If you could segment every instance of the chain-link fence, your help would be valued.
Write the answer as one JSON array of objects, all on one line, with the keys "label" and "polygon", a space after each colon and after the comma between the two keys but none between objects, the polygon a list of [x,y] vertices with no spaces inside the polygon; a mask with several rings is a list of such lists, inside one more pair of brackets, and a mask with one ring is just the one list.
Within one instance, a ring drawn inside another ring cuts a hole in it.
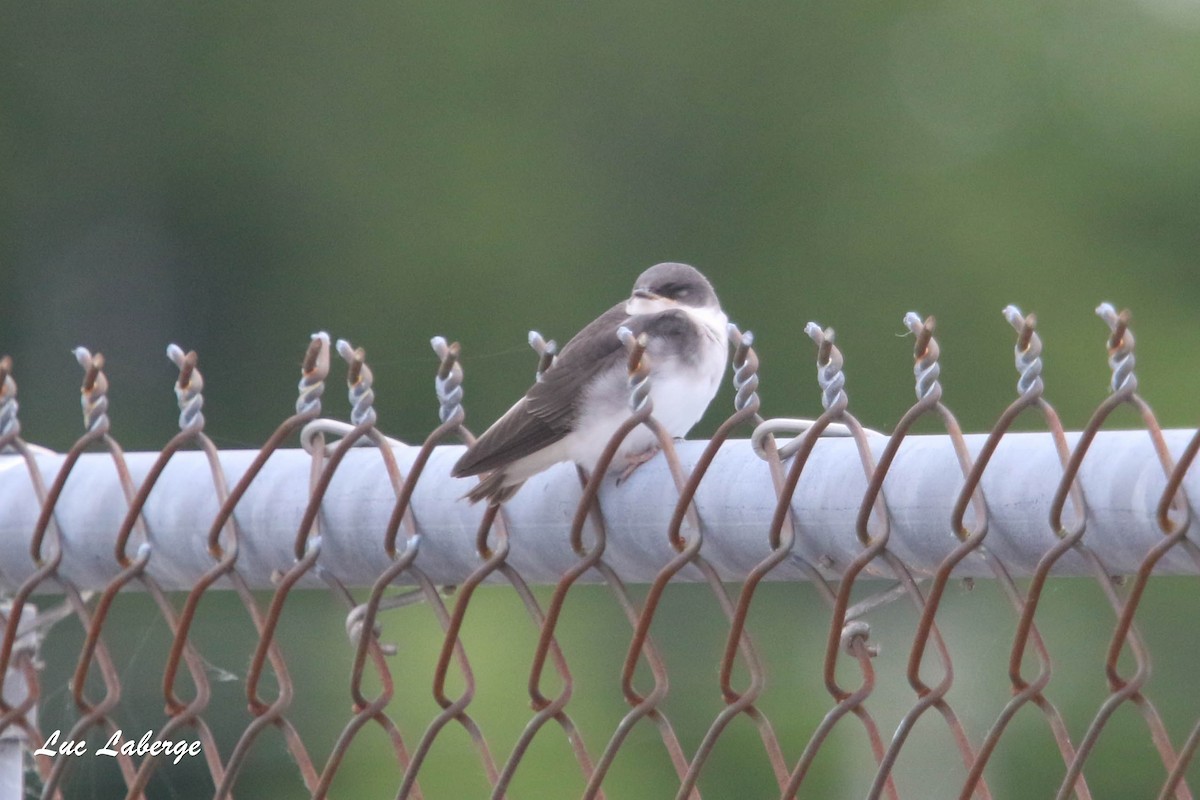
[{"label": "chain-link fence", "polygon": [[[130,796],[263,794],[370,796],[354,753],[367,749],[386,796],[757,796],[986,797],[1030,787],[1042,796],[1114,797],[1126,789],[1114,775],[1136,775],[1138,794],[1189,797],[1188,772],[1200,732],[1200,708],[1187,705],[1187,662],[1156,707],[1145,691],[1152,667],[1143,602],[1153,573],[1196,575],[1200,553],[1188,537],[1200,434],[1162,429],[1137,391],[1129,317],[1103,305],[1113,389],[1081,433],[1067,433],[1043,393],[1041,350],[1034,319],[1010,307],[1004,313],[1016,332],[1017,396],[987,434],[965,435],[943,400],[932,320],[904,317],[915,339],[916,402],[887,436],[864,429],[850,413],[841,355],[830,330],[811,325],[824,413],[813,422],[761,419],[753,336],[733,329],[735,409],[709,442],[674,443],[655,422],[644,342],[629,341],[630,416],[591,475],[563,465],[534,478],[504,507],[472,506],[458,499],[472,484],[447,477],[462,443],[467,443],[459,347],[435,338],[441,423],[419,447],[390,440],[377,428],[371,372],[360,349],[336,343],[349,368],[350,424],[320,418],[330,363],[330,338],[314,336],[304,360],[296,410],[257,451],[220,451],[204,433],[202,381],[195,354],[173,347],[181,431],[157,453],[124,453],[110,431],[103,359],[80,348],[85,432],[64,455],[29,445],[20,436],[13,364],[0,359],[0,586],[8,596],[0,668],[5,677],[0,733],[0,795],[18,798],[26,781],[46,796],[80,796],[101,769]],[[160,691],[165,714],[126,698],[142,695],[110,640],[127,641],[122,605],[150,603],[161,637],[136,649]],[[300,724],[313,662],[342,659],[350,679],[342,704]],[[606,474],[619,444],[638,425],[655,431],[663,452],[618,487]],[[490,685],[522,685],[520,729],[486,735]],[[344,604],[344,633],[287,618],[306,595]],[[1069,575],[1089,576],[1100,602],[1038,615]],[[254,631],[242,672],[222,671],[231,643],[218,632],[235,617]],[[990,613],[972,620],[948,608],[977,578]],[[1106,419],[1122,405],[1140,414],[1143,431],[1102,432]],[[1080,718],[1074,689],[1095,678],[1104,689]],[[1177,616],[1168,661],[1198,644]],[[626,631],[570,607],[596,608],[599,591]],[[531,333],[540,371],[553,369],[554,345]],[[59,631],[73,626],[80,634],[58,660],[48,655]],[[921,418],[933,419],[941,434],[909,435]],[[1026,414],[1041,432],[1008,432]],[[1023,771],[1013,765],[1033,749],[1040,759]],[[584,680],[598,663],[610,670],[598,683]],[[802,585],[805,595],[780,595],[773,587]],[[471,625],[487,617],[491,644]],[[890,635],[895,660],[878,652]]]}]

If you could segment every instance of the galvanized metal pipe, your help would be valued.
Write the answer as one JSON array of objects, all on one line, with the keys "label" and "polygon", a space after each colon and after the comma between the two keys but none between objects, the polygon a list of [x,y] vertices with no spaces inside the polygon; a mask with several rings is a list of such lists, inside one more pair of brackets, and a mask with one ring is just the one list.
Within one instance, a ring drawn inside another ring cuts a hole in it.
[{"label": "galvanized metal pipe", "polygon": [[[1162,535],[1154,512],[1166,480],[1145,431],[1100,432],[1083,464],[1079,480],[1087,499],[1088,519],[1084,541],[1114,573],[1131,573]],[[984,546],[1016,576],[1027,575],[1056,540],[1047,518],[1062,469],[1049,434],[1016,433],[1005,436],[981,482],[989,506],[989,532]],[[931,573],[957,542],[950,528],[951,509],[964,480],[948,436],[911,436],[904,441],[883,485],[891,520],[890,548],[916,575]],[[832,438],[818,441],[791,503],[798,534],[792,557],[769,574],[772,580],[804,580],[803,559],[834,578],[861,549],[854,527],[867,479],[852,439]],[[777,501],[768,468],[744,439],[726,442],[701,484],[695,500],[705,535],[702,553],[726,580],[738,581],[769,552],[767,533]],[[340,465],[321,507],[319,566],[350,586],[368,586],[390,562],[381,544],[396,499],[377,451],[358,447]],[[164,588],[186,590],[213,564],[205,539],[219,504],[202,454],[186,451],[175,456],[151,494],[144,513],[152,550],[148,570]],[[79,459],[54,510],[63,537],[64,557],[60,572],[81,589],[101,589],[118,571],[112,547],[127,506],[109,455],[95,452]],[[292,546],[309,494],[311,457],[301,449],[275,452],[235,510],[243,535],[237,569],[252,587],[270,588],[272,573],[293,564]],[[662,456],[644,465],[620,487],[609,481],[600,494],[608,534],[605,558],[627,582],[648,582],[672,555],[666,532],[677,494]],[[474,540],[483,509],[459,499],[472,484],[448,477],[462,447],[438,447],[417,486],[412,505],[422,536],[417,564],[437,583],[456,584],[480,563]],[[567,535],[581,490],[574,468],[562,464],[530,480],[505,508],[511,531],[511,562],[530,583],[554,583],[575,560]],[[22,459],[0,455],[0,591],[12,591],[35,570],[27,547],[40,510]],[[229,484],[233,486],[257,453],[249,450],[220,454]],[[1156,568],[1163,573],[1196,573],[1192,560],[1172,551]],[[142,481],[158,453],[125,454],[135,483]],[[1086,574],[1084,560],[1070,552],[1055,565],[1055,575]],[[992,573],[975,554],[958,566],[957,575],[987,577]],[[48,485],[63,462],[61,454],[36,457]],[[1172,453],[1178,456],[1194,432],[1170,429],[1165,436]],[[689,468],[700,455],[705,442],[680,443],[680,460]],[[1190,496],[1200,497],[1200,470],[1191,470],[1183,484]],[[394,453],[405,472],[417,448],[397,447]],[[986,437],[972,434],[966,441],[976,453]],[[877,456],[887,437],[871,437]],[[698,572],[686,569],[680,579],[698,579]],[[319,577],[309,575],[307,585],[320,585]],[[881,561],[876,576],[888,574]]]}]

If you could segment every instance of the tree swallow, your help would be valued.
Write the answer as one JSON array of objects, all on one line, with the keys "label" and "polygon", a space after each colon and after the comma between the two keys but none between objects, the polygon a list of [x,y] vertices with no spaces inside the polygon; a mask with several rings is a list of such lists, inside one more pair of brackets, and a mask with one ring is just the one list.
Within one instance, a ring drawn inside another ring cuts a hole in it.
[{"label": "tree swallow", "polygon": [[[472,503],[485,499],[496,505],[509,499],[529,477],[559,462],[572,461],[591,473],[615,430],[630,416],[625,348],[617,334],[622,325],[637,335],[647,333],[653,416],[672,437],[683,437],[703,415],[719,387],[727,359],[727,318],[709,281],[693,267],[677,263],[659,263],[637,278],[630,298],[608,310],[573,337],[539,381],[462,455],[451,472],[455,478],[489,473],[466,496]],[[626,437],[613,461],[613,468],[633,468],[652,457],[658,450],[657,438],[646,426],[639,426]]]}]

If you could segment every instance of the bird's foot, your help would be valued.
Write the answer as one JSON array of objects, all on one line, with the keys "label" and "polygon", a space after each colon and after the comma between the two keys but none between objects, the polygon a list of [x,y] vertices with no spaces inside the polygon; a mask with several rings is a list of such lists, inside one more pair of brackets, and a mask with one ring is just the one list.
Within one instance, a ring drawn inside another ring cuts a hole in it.
[{"label": "bird's foot", "polygon": [[660,448],[656,443],[640,452],[628,454],[625,458],[626,466],[616,480],[616,484],[620,485],[626,480],[635,472],[637,468],[651,459],[659,452]]}]

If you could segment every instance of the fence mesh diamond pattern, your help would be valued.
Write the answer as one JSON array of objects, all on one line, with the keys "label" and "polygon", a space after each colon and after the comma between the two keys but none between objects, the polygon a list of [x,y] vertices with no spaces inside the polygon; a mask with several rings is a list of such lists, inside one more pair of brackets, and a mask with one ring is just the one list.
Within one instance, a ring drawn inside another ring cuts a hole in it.
[{"label": "fence mesh diamond pattern", "polygon": [[[630,413],[592,475],[564,465],[534,479],[508,504],[483,508],[458,499],[470,484],[448,477],[460,445],[468,442],[459,344],[433,339],[440,424],[421,445],[404,445],[381,434],[364,350],[315,334],[304,357],[296,410],[257,451],[219,450],[206,433],[198,357],[172,345],[181,430],[157,453],[124,453],[110,427],[104,358],[80,348],[84,433],[65,454],[26,443],[20,433],[14,364],[0,359],[0,589],[4,590],[0,720],[0,787],[66,798],[114,784],[128,796],[367,796],[363,751],[384,797],[825,796],[923,797],[1191,795],[1188,773],[1200,734],[1200,709],[1186,702],[1196,640],[1181,623],[1192,607],[1163,605],[1147,589],[1200,572],[1188,491],[1200,434],[1162,429],[1138,391],[1129,316],[1103,304],[1112,387],[1082,432],[1067,433],[1044,395],[1041,342],[1032,315],[1004,310],[1016,334],[1017,395],[988,433],[965,435],[943,399],[933,321],[910,313],[917,400],[887,436],[865,429],[850,412],[843,361],[832,331],[811,323],[823,412],[814,422],[761,418],[753,335],[731,327],[735,408],[709,442],[673,442],[654,419],[644,341],[628,340]],[[621,440],[640,425],[656,433],[663,452],[619,486],[606,473]],[[348,364],[349,424],[320,416],[333,350]],[[1155,705],[1147,692],[1154,657],[1181,665]],[[1118,407],[1133,408],[1143,424],[1137,432],[1101,430]],[[538,373],[554,368],[555,344],[531,332]],[[323,629],[336,605],[345,630]],[[317,667],[341,664],[336,687]],[[1038,430],[1010,433],[1019,416]],[[317,692],[336,701],[308,709]],[[911,434],[919,420],[940,433]]]}]

